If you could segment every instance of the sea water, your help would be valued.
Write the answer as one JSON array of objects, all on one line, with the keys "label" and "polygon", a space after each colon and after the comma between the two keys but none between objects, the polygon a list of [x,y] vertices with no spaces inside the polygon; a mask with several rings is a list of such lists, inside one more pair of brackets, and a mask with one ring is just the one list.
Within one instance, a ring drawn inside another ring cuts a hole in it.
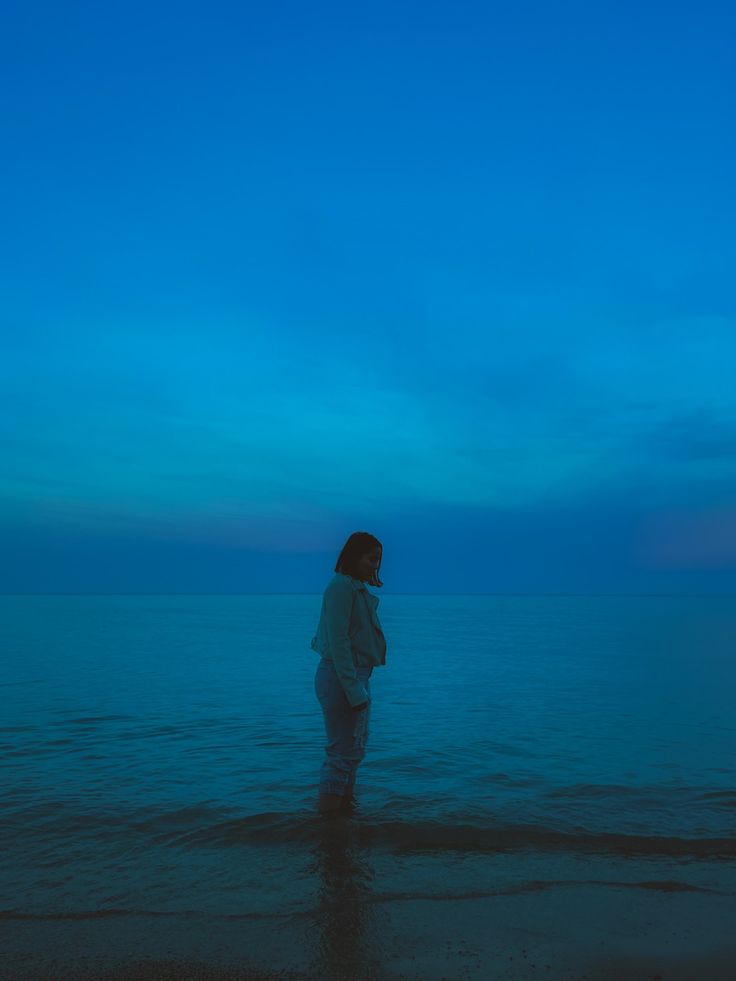
[{"label": "sea water", "polygon": [[[0,890],[0,916],[21,923],[35,919],[143,915],[306,916],[324,894],[326,877],[352,861],[361,896],[430,896],[486,889],[522,889],[539,879],[542,855],[547,882],[573,873],[586,881],[618,859],[617,877],[691,890],[732,883],[736,852],[736,602],[730,597],[600,596],[423,596],[376,592],[388,646],[386,665],[373,671],[368,746],[356,785],[357,808],[348,817],[322,818],[315,811],[325,736],[313,682],[318,656],[309,647],[320,613],[321,595],[81,596],[0,596],[2,659],[0,846],[4,852]],[[349,853],[336,840],[349,833]]]}]

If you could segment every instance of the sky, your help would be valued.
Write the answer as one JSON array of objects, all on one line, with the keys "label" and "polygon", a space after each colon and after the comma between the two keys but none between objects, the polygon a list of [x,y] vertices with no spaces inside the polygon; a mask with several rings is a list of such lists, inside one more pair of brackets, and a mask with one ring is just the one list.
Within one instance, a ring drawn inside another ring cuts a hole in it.
[{"label": "sky", "polygon": [[28,3],[7,6],[0,38],[0,208],[3,230],[0,240],[0,592],[321,592],[348,533],[366,529],[383,542],[386,593],[736,593],[736,206],[735,195],[736,8],[730,3],[320,3]]}]

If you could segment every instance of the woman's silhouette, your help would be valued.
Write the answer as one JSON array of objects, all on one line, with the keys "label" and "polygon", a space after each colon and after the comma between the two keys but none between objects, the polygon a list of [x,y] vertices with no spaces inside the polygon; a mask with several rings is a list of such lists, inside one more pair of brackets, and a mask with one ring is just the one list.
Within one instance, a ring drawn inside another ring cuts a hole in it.
[{"label": "woman's silhouette", "polygon": [[310,647],[321,655],[315,676],[315,691],[323,712],[327,739],[325,760],[321,770],[319,790],[319,811],[324,812],[335,811],[352,802],[357,767],[365,755],[371,698],[369,680],[374,667],[385,664],[386,642],[376,611],[380,599],[366,589],[366,583],[377,588],[383,585],[378,575],[382,558],[382,545],[375,537],[365,532],[355,532],[348,538],[337,559],[334,576],[325,589],[318,628]]}]

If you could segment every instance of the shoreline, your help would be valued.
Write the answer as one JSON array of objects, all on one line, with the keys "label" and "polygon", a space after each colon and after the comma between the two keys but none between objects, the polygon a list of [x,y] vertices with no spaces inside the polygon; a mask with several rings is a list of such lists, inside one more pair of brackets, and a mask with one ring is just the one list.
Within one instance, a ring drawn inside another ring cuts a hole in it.
[{"label": "shoreline", "polygon": [[439,981],[443,979],[583,981],[731,981],[736,974],[736,944],[733,940],[733,892],[632,889],[621,884],[570,882],[490,896],[403,898],[398,897],[340,898],[339,891],[315,907],[293,914],[140,914],[105,916],[104,911],[90,919],[2,919],[0,939],[4,953],[0,981],[269,981],[273,978],[319,981],[342,977],[356,981]]}]

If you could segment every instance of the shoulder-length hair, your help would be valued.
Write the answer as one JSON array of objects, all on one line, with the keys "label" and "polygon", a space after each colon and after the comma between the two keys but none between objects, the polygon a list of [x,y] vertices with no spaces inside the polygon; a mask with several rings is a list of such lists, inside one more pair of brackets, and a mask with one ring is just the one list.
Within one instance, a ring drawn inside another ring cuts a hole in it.
[{"label": "shoulder-length hair", "polygon": [[[345,543],[337,559],[334,571],[359,579],[358,561],[360,557],[376,547],[383,549],[382,543],[374,536],[366,532],[361,531],[352,533]],[[380,561],[369,582],[373,587],[381,587],[384,583],[379,579]]]}]

